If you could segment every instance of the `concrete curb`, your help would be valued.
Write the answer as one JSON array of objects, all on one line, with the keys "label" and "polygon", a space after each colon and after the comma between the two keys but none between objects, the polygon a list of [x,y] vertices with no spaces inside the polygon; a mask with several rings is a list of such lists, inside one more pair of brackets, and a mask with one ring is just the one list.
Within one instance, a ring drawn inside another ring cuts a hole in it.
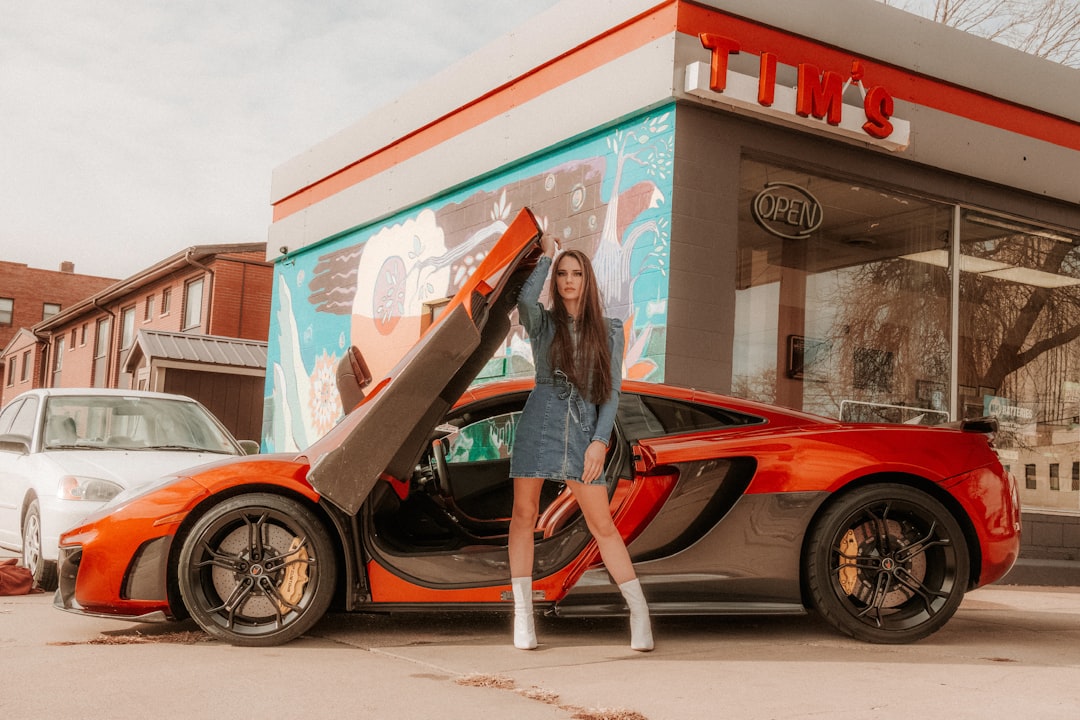
[{"label": "concrete curb", "polygon": [[1019,558],[1010,572],[997,584],[1012,585],[1045,586],[1059,587],[1064,586],[1080,586],[1080,561]]}]

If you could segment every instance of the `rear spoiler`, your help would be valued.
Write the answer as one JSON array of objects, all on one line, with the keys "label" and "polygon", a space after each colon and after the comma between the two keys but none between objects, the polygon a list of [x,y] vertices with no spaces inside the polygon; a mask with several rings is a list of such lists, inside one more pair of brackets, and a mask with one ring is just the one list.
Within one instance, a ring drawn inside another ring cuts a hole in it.
[{"label": "rear spoiler", "polygon": [[997,432],[999,428],[998,418],[990,416],[982,416],[984,417],[971,418],[939,425],[938,427],[946,427],[953,428],[968,432],[987,434],[993,434]]}]

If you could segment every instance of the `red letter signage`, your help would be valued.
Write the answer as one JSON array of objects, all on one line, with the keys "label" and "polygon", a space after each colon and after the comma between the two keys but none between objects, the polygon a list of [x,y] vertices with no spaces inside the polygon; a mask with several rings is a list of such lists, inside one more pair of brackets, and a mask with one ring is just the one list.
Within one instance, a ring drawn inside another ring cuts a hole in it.
[{"label": "red letter signage", "polygon": [[758,89],[758,101],[762,106],[769,107],[775,102],[775,91],[777,64],[777,56],[770,52],[763,52],[760,57],[760,65]]},{"label": "red letter signage", "polygon": [[728,66],[728,56],[739,52],[740,47],[737,41],[726,37],[703,32],[699,37],[704,47],[711,51],[710,89],[716,92],[722,92],[726,87],[726,82]]},{"label": "red letter signage", "polygon": [[700,58],[686,64],[682,91],[715,106],[747,111],[770,121],[799,126],[892,150],[907,149],[910,137],[910,121],[894,117],[894,100],[887,88],[865,82],[867,70],[862,59],[852,57],[850,73],[826,70],[811,62],[794,63],[781,52],[763,49],[759,51],[756,77],[751,63],[731,57],[740,53],[740,41],[717,33],[702,32],[698,35],[702,46],[709,51],[709,62],[705,63],[703,53],[695,52]]},{"label": "red letter signage", "polygon": [[840,75],[833,71],[826,71],[823,75],[816,66],[806,63],[799,63],[798,70],[796,113],[803,117],[813,116],[820,119],[825,118],[830,125],[840,125],[841,116],[843,81]]},{"label": "red letter signage", "polygon": [[890,94],[881,86],[875,86],[868,91],[864,99],[864,106],[867,122],[862,125],[863,130],[873,137],[881,139],[887,137],[892,133],[894,128],[890,120],[894,110],[894,101]]}]

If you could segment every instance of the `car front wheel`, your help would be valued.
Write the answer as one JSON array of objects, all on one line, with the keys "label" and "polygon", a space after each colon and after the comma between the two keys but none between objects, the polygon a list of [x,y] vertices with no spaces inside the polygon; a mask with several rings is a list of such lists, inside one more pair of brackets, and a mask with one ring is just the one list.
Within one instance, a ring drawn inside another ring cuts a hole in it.
[{"label": "car front wheel", "polygon": [[30,502],[24,517],[22,532],[22,547],[23,565],[32,573],[34,585],[42,590],[49,591],[55,590],[57,586],[57,570],[55,562],[45,560],[42,553],[43,547],[41,531],[40,503],[36,499]]},{"label": "car front wheel", "polygon": [[310,629],[325,614],[333,596],[336,579],[336,562],[330,538],[324,527],[309,509],[289,498],[263,493],[237,496],[215,506],[199,519],[183,542],[179,559],[178,580],[182,598],[193,619],[209,634],[236,646],[271,646],[289,642]]},{"label": "car front wheel", "polygon": [[838,630],[861,640],[877,643],[905,643],[919,640],[939,630],[956,612],[967,589],[969,578],[969,557],[965,537],[956,519],[939,501],[922,491],[905,485],[884,484],[861,488],[845,495],[828,508],[814,525],[806,556],[806,576],[811,598],[819,614]]}]

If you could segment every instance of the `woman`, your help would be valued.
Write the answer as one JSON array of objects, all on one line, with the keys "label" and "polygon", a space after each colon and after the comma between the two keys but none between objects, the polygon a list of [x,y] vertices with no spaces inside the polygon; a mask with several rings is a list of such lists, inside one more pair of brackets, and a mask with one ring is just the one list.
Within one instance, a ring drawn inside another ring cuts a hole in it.
[{"label": "woman", "polygon": [[560,253],[551,281],[552,310],[547,310],[537,301],[557,248],[554,238],[546,234],[540,239],[544,254],[522,288],[518,301],[520,320],[530,338],[536,370],[536,383],[516,427],[510,474],[514,482],[514,500],[509,532],[509,557],[515,610],[514,645],[524,650],[537,647],[532,606],[532,583],[534,536],[543,481],[563,481],[570,489],[598,546],[603,563],[622,592],[631,613],[631,648],[647,652],[654,648],[648,608],[625,545],[612,520],[603,469],[619,397],[623,348],[622,322],[604,318],[596,280],[589,259],[576,249]]}]

